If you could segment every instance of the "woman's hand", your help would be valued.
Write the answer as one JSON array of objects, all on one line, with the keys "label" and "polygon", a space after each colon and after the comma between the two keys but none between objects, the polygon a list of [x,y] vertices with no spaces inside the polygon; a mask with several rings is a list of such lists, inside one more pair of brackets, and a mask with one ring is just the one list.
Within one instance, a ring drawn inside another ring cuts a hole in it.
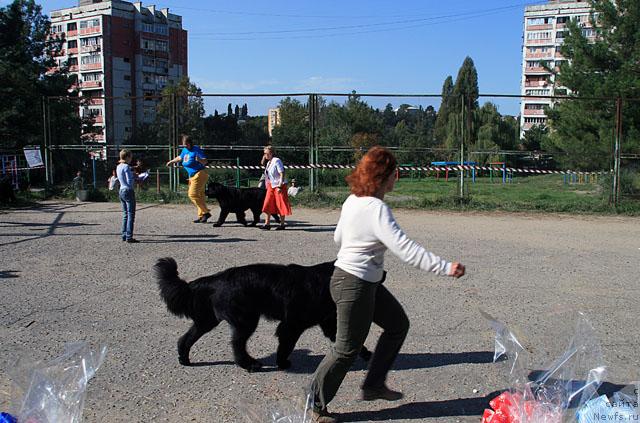
[{"label": "woman's hand", "polygon": [[172,163],[173,164],[174,163],[173,160],[171,160],[166,163],[166,167],[170,167]]},{"label": "woman's hand", "polygon": [[450,276],[457,278],[459,278],[465,275],[465,266],[462,264],[458,262],[453,262],[451,268],[449,275]]}]

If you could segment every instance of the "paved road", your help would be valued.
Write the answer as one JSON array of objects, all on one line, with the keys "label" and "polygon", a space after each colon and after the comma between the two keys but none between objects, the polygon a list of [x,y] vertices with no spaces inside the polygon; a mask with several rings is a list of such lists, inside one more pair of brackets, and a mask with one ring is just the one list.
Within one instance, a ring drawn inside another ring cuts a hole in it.
[{"label": "paved road", "polygon": [[[290,372],[275,371],[275,323],[262,321],[248,348],[252,354],[266,363],[265,372],[249,374],[233,365],[227,324],[204,337],[192,350],[192,360],[199,366],[179,366],[175,346],[178,337],[188,328],[188,323],[169,314],[161,302],[149,270],[158,257],[174,256],[184,279],[190,279],[236,265],[265,262],[312,264],[334,258],[336,251],[331,234],[339,212],[335,210],[294,210],[293,226],[284,232],[264,232],[232,223],[221,228],[192,224],[192,206],[139,205],[136,233],[142,244],[124,246],[119,237],[120,213],[118,204],[47,203],[39,208],[0,213],[0,360],[18,352],[45,359],[60,354],[65,342],[81,339],[108,345],[108,357],[89,386],[84,413],[87,422],[118,421],[242,421],[243,404],[252,403],[263,410],[277,401],[299,395],[330,344],[317,328],[307,331],[299,341]],[[519,330],[522,342],[532,353],[531,369],[538,369],[562,352],[572,334],[577,311],[586,311],[599,337],[609,370],[608,383],[617,384],[640,379],[638,315],[640,240],[640,220],[636,218],[489,214],[468,214],[398,211],[397,218],[408,233],[433,251],[449,259],[461,259],[468,267],[468,276],[458,281],[424,274],[387,255],[388,287],[400,298],[412,322],[409,336],[388,383],[407,394],[400,403],[359,402],[357,389],[365,373],[361,362],[349,373],[332,407],[345,421],[446,422],[477,422],[488,398],[507,386],[501,364],[492,364],[494,335],[477,311],[481,307]],[[0,372],[0,408],[6,408],[12,391],[3,368]],[[366,344],[372,348],[380,331],[373,329]]]}]

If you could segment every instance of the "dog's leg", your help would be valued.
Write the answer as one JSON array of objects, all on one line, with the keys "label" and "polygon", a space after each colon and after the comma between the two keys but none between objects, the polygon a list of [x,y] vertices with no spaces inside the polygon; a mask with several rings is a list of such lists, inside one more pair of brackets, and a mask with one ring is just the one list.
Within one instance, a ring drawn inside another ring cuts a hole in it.
[{"label": "dog's leg", "polygon": [[277,327],[276,334],[279,340],[279,343],[277,351],[277,360],[276,358],[277,366],[281,369],[286,369],[290,367],[292,363],[288,359],[293,351],[298,340],[304,331],[304,328],[297,327],[282,321]]},{"label": "dog's leg", "polygon": [[217,222],[214,223],[213,226],[218,227],[222,225],[225,221],[229,213],[229,211],[225,209],[221,209],[219,217],[217,221]]},{"label": "dog's leg", "polygon": [[261,212],[262,214],[261,208],[253,208],[255,209],[251,209],[253,216],[253,222],[249,225],[251,226],[255,226],[260,222]]},{"label": "dog's leg", "polygon": [[181,365],[189,366],[191,363],[189,359],[189,353],[192,346],[205,334],[213,329],[218,323],[210,322],[206,324],[200,324],[198,325],[194,323],[191,327],[178,341],[178,347],[179,361]]},{"label": "dog's leg", "polygon": [[[320,323],[320,326],[322,330],[324,335],[329,338],[332,343],[335,342],[336,336],[336,330],[337,332],[336,324],[337,324],[335,319],[328,319]],[[363,345],[359,353],[359,355],[363,360],[368,362],[373,354]]]},{"label": "dog's leg", "polygon": [[243,212],[238,212],[236,213],[237,221],[240,223],[245,226],[247,226],[247,222],[245,218],[245,213]]},{"label": "dog's leg", "polygon": [[232,328],[232,346],[234,355],[234,359],[237,365],[250,372],[258,370],[262,367],[262,363],[250,356],[247,351],[246,348],[247,341],[254,332],[258,324],[259,316],[255,316],[255,318],[250,319],[240,322],[229,322]]}]

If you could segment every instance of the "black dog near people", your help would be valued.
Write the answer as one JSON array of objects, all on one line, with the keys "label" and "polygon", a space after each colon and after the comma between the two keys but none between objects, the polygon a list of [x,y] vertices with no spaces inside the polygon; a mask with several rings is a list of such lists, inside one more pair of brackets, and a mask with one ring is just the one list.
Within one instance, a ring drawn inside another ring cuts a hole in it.
[{"label": "black dog near people", "polygon": [[[263,365],[247,353],[246,343],[256,329],[261,316],[271,320],[280,320],[276,333],[279,343],[277,350],[277,366],[282,369],[289,368],[291,364],[288,359],[302,333],[312,326],[319,325],[325,335],[334,343],[336,334],[336,308],[329,291],[329,283],[334,267],[333,261],[312,266],[265,264],[255,264],[231,268],[210,276],[200,278],[188,283],[178,277],[177,264],[173,258],[162,258],[153,266],[161,296],[172,314],[193,320],[193,325],[178,341],[179,363],[190,366],[189,354],[191,347],[205,334],[213,329],[224,319],[232,328],[232,346],[235,363],[250,372],[258,369]],[[369,360],[371,353],[364,346],[359,354],[363,359]]]},{"label": "black dog near people", "polygon": [[[229,213],[236,213],[237,221],[245,226],[249,225],[245,218],[245,211],[250,209],[253,214],[253,221],[249,226],[255,226],[260,221],[260,217],[266,194],[266,190],[262,188],[240,188],[228,187],[216,182],[212,182],[207,185],[206,193],[208,197],[217,199],[221,209],[218,219],[212,226],[220,227],[226,220]],[[275,214],[274,219],[279,223],[279,217]]]}]

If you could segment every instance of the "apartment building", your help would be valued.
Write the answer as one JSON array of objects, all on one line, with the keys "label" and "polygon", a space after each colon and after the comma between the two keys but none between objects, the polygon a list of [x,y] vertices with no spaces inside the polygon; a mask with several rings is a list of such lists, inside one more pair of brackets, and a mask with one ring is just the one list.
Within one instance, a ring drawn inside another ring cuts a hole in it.
[{"label": "apartment building", "polygon": [[281,122],[280,117],[280,109],[278,108],[272,108],[268,109],[268,132],[270,137],[272,136],[272,132],[275,127],[280,125]]},{"label": "apartment building", "polygon": [[56,60],[60,66],[66,62],[70,71],[78,76],[78,87],[81,97],[87,100],[82,102],[79,112],[82,117],[90,116],[94,118],[94,128],[83,135],[84,141],[120,145],[127,142],[138,124],[154,122],[159,95],[164,87],[188,74],[187,32],[182,28],[182,17],[169,12],[168,8],[159,9],[152,5],[144,6],[141,1],[133,3],[121,0],[79,0],[78,6],[51,12],[52,35],[64,39],[63,48]]},{"label": "apartment building", "polygon": [[[522,95],[537,96],[543,96],[564,95],[568,94],[567,89],[556,85],[554,76],[550,70],[557,69],[561,62],[567,60],[561,55],[560,50],[567,28],[567,23],[571,20],[577,21],[582,28],[583,34],[592,40],[595,36],[595,32],[590,22],[590,15],[591,9],[588,2],[582,1],[551,0],[546,4],[526,7],[524,17],[524,33],[521,90]],[[521,123],[521,136],[534,125],[545,125],[547,121],[545,107],[552,106],[552,99],[539,97],[523,98],[520,109]]]}]

